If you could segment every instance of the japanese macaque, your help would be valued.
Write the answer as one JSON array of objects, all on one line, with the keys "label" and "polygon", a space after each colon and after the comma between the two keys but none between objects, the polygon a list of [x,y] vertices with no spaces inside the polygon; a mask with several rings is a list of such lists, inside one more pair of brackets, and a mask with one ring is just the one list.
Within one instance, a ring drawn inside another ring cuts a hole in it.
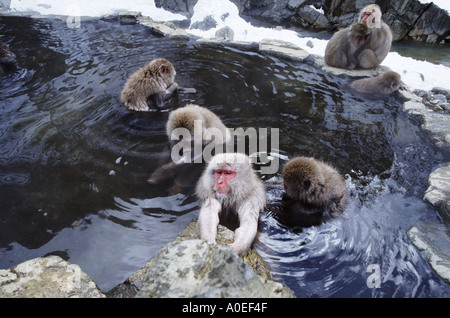
[{"label": "japanese macaque", "polygon": [[359,23],[355,23],[348,29],[338,31],[327,44],[325,52],[325,61],[327,65],[340,68],[351,69],[355,69],[358,65],[358,61],[356,57],[356,53],[364,44],[368,35],[369,29],[365,24]]},{"label": "japanese macaque", "polygon": [[11,52],[7,44],[0,42],[0,77],[1,77],[3,73],[13,71],[15,71],[17,67],[17,63],[16,56],[13,52]]},{"label": "japanese macaque", "polygon": [[292,213],[303,213],[311,217],[312,225],[318,224],[334,214],[343,212],[345,205],[347,194],[346,186],[343,178],[337,170],[329,165],[323,162],[310,157],[296,157],[291,160],[283,167],[282,174],[285,190],[285,204]]},{"label": "japanese macaque", "polygon": [[352,82],[347,87],[352,91],[368,97],[387,96],[399,89],[402,84],[401,81],[401,77],[397,72],[389,71],[375,77],[356,80]]},{"label": "japanese macaque", "polygon": [[382,14],[379,6],[375,4],[371,4],[362,9],[359,16],[358,22],[367,26],[368,32],[364,42],[353,54],[357,61],[356,67],[344,60],[339,62],[339,57],[346,55],[348,56],[348,41],[343,40],[347,37],[351,37],[353,25],[335,33],[328,43],[325,52],[325,61],[327,65],[335,67],[354,69],[371,69],[379,66],[391,49],[392,43],[392,33],[389,27],[381,18]]},{"label": "japanese macaque", "polygon": [[[164,180],[173,177],[177,180],[183,179],[184,172],[191,174],[192,166],[192,162],[201,162],[204,150],[208,147],[214,150],[215,146],[223,146],[231,137],[229,130],[223,123],[219,117],[207,108],[192,104],[189,104],[170,112],[166,126],[166,132],[170,143],[171,157],[171,161],[156,170],[147,181],[151,184],[157,184]],[[199,150],[195,149],[196,141],[196,137]],[[183,154],[179,155],[182,150]]]},{"label": "japanese macaque", "polygon": [[120,97],[121,101],[127,109],[138,111],[147,111],[152,108],[146,103],[149,98],[152,105],[160,110],[174,95],[177,90],[184,93],[196,93],[195,89],[191,88],[185,88],[179,87],[175,80],[176,71],[172,63],[163,58],[159,58],[152,61],[142,68],[134,72],[129,78],[125,84]]},{"label": "japanese macaque", "polygon": [[217,227],[222,218],[226,218],[228,213],[237,215],[239,220],[239,226],[236,228],[234,242],[228,247],[237,254],[241,255],[248,251],[252,244],[257,234],[259,214],[264,208],[266,204],[266,194],[264,184],[258,177],[253,169],[249,157],[244,154],[238,153],[222,153],[214,156],[203,173],[197,184],[196,193],[202,203],[197,223],[197,231],[200,237],[210,243],[216,243]]}]

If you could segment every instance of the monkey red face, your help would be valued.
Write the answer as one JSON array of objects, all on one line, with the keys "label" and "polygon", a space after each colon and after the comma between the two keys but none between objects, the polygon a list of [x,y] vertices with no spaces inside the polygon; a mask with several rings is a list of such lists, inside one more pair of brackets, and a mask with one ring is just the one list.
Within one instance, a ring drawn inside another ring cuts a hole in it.
[{"label": "monkey red face", "polygon": [[214,173],[215,179],[215,191],[220,194],[225,194],[228,192],[229,188],[228,182],[232,180],[236,175],[236,171],[230,168],[226,169],[215,169]]},{"label": "monkey red face", "polygon": [[371,12],[364,12],[362,17],[361,19],[361,23],[362,23],[366,24],[367,22],[367,21],[371,15]]}]

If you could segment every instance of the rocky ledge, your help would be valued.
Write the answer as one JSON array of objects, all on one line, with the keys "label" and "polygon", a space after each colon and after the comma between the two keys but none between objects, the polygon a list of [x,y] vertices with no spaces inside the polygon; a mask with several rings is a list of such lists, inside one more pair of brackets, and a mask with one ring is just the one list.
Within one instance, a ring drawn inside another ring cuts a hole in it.
[{"label": "rocky ledge", "polygon": [[195,230],[196,222],[191,222],[177,238],[164,247],[140,269],[131,275],[123,282],[105,294],[101,292],[95,283],[78,266],[65,261],[58,256],[51,256],[33,259],[8,269],[0,270],[0,298],[24,297],[57,298],[181,298],[295,298],[293,291],[283,284],[273,281],[265,263],[256,251],[252,250],[243,258],[238,257],[224,245],[232,242],[234,238],[234,233],[223,226],[219,226],[217,245],[207,243],[199,239]]}]

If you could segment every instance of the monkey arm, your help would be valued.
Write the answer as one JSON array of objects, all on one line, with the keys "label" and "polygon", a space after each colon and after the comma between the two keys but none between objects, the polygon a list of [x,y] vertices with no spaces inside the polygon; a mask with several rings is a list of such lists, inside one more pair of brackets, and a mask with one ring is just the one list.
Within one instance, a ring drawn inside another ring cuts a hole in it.
[{"label": "monkey arm", "polygon": [[238,212],[239,217],[240,225],[235,231],[235,237],[234,241],[230,246],[231,250],[238,254],[243,254],[249,249],[253,242],[256,236],[257,232],[258,223],[259,211],[253,204],[249,203],[244,203]]},{"label": "monkey arm", "polygon": [[164,91],[162,91],[152,96],[152,99],[155,106],[159,109],[163,108],[163,107],[166,103],[168,101],[172,98],[175,92],[177,91],[178,85],[175,81],[171,86],[170,86]]},{"label": "monkey arm", "polygon": [[195,88],[191,88],[183,87],[179,86],[177,89],[177,92],[182,93],[188,94],[192,93],[196,93],[196,89]]},{"label": "monkey arm", "polygon": [[197,231],[201,239],[205,240],[209,243],[215,243],[217,234],[217,227],[219,223],[219,213],[221,210],[221,203],[215,199],[208,199],[202,204],[199,215],[197,223]]}]

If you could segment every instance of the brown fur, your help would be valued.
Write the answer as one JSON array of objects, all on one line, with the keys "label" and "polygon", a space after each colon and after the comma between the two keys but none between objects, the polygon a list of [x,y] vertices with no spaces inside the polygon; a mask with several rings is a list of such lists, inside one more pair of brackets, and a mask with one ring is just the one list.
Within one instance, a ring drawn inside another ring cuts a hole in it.
[{"label": "brown fur", "polygon": [[138,111],[147,111],[150,109],[146,99],[153,95],[166,91],[174,83],[176,72],[174,66],[167,59],[159,58],[152,61],[142,68],[134,72],[129,78],[125,84],[121,94],[121,101],[128,109]]},{"label": "brown fur", "polygon": [[[171,141],[171,135],[174,129],[179,128],[185,128],[189,130],[192,136],[194,136],[194,120],[202,120],[202,125],[203,130],[210,128],[216,128],[220,129],[222,133],[224,138],[224,142],[229,138],[229,132],[226,126],[224,125],[219,117],[211,111],[206,108],[193,104],[189,104],[181,108],[176,109],[170,113],[166,127],[167,136]],[[209,140],[205,140],[203,144],[209,143]]]},{"label": "brown fur", "polygon": [[323,208],[332,212],[342,212],[346,198],[346,186],[343,178],[336,169],[325,163],[316,159],[307,157],[296,157],[288,162],[284,167],[282,173],[286,190],[286,196],[292,200],[305,204],[306,206]]},{"label": "brown fur", "polygon": [[350,89],[356,92],[361,94],[386,96],[391,94],[398,89],[401,85],[401,78],[399,74],[393,71],[389,71],[385,73],[371,78],[366,78],[353,81],[350,85]]},{"label": "brown fur", "polygon": [[327,65],[340,68],[353,69],[357,67],[358,61],[355,56],[355,54],[359,48],[363,46],[366,38],[369,32],[369,30],[367,26],[361,23],[355,23],[349,28],[337,32],[327,44],[325,52],[325,61]]},{"label": "brown fur", "polygon": [[13,71],[17,69],[17,64],[16,55],[12,52],[10,50],[7,44],[0,42],[0,77],[5,72]]}]

